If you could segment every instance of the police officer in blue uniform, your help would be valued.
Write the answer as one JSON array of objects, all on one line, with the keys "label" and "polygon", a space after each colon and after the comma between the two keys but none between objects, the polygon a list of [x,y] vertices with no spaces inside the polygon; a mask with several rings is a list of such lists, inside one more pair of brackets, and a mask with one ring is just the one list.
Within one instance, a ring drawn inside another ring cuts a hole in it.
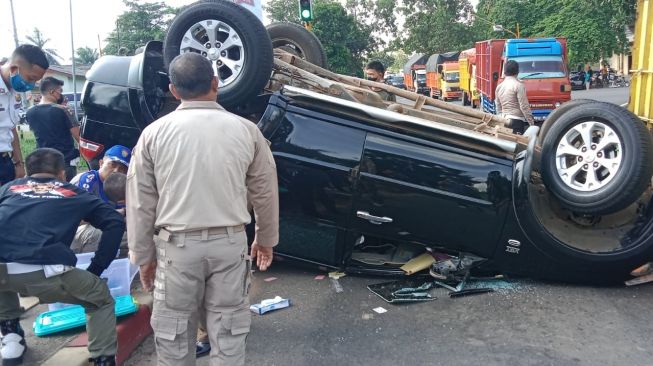
[{"label": "police officer in blue uniform", "polygon": [[104,202],[112,204],[116,208],[121,208],[119,204],[114,203],[109,200],[104,192],[103,183],[111,173],[118,172],[126,174],[128,169],[131,156],[131,149],[121,145],[116,145],[107,150],[102,160],[100,160],[100,168],[97,170],[92,170],[78,175],[71,180],[71,183],[76,185],[80,188],[101,198]]}]

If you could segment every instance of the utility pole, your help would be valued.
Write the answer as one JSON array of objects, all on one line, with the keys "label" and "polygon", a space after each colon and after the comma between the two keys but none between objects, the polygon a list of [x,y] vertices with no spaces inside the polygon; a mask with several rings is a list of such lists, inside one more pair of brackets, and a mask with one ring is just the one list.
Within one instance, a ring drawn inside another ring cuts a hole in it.
[{"label": "utility pole", "polygon": [[13,31],[15,46],[17,49],[19,45],[18,37],[17,36],[16,23],[14,13],[13,0],[10,0],[11,14],[12,17]]},{"label": "utility pole", "polygon": [[70,35],[72,54],[72,72],[73,94],[73,102],[75,119],[78,121],[77,99],[76,76],[75,50],[74,46],[73,29],[73,19],[72,4],[72,0],[69,0],[70,20]]}]

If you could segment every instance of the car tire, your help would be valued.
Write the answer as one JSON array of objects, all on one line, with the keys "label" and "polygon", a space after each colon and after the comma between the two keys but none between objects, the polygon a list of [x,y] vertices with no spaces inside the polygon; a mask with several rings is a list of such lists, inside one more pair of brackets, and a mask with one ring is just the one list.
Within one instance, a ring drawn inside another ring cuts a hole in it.
[{"label": "car tire", "polygon": [[[221,0],[207,0],[187,7],[175,17],[166,34],[163,51],[166,68],[182,51],[181,46],[187,47],[184,52],[194,52],[199,53],[211,60],[220,82],[218,97],[219,103],[225,107],[232,107],[244,104],[260,93],[269,80],[272,70],[273,59],[272,44],[265,28],[258,18],[248,10],[232,2]],[[216,40],[216,45],[210,45],[211,25],[213,28],[212,38]],[[234,41],[226,46],[222,45],[230,38]],[[222,51],[212,51],[222,47]],[[216,52],[212,56],[209,52]],[[207,49],[206,44],[212,47]],[[214,30],[219,26],[219,31]],[[218,26],[213,25],[217,22]]]},{"label": "car tire", "polygon": [[617,212],[636,201],[650,183],[653,172],[653,142],[650,133],[639,118],[625,109],[614,104],[595,102],[597,103],[581,103],[567,109],[565,113],[559,116],[546,135],[542,146],[541,171],[546,187],[559,201],[561,205],[572,211],[580,214],[601,215]]},{"label": "car tire", "polygon": [[559,107],[555,109],[548,115],[546,119],[542,124],[538,136],[537,144],[541,146],[548,131],[555,122],[570,109],[578,105],[589,103],[595,103],[599,101],[588,99],[574,99],[576,100],[571,100],[564,103]]},{"label": "car tire", "polygon": [[318,38],[314,34],[303,27],[293,23],[278,22],[270,24],[266,27],[272,42],[273,48],[279,48],[294,54],[307,61],[317,66],[324,68],[327,66],[327,57],[323,46]]},{"label": "car tire", "polygon": [[467,106],[471,105],[470,100],[466,92],[463,92],[462,94],[462,98],[463,106]]}]

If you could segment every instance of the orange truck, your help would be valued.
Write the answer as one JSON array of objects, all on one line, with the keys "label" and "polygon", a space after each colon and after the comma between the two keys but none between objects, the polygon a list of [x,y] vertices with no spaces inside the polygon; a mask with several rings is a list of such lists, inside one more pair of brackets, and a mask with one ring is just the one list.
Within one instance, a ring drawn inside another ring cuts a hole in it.
[{"label": "orange truck", "polygon": [[421,54],[415,54],[409,58],[403,69],[404,75],[404,83],[407,90],[421,94],[428,95],[428,89],[426,85],[426,77],[425,66],[428,56]]},{"label": "orange truck", "polygon": [[462,95],[459,83],[459,63],[458,65],[459,52],[447,52],[449,53],[434,54],[429,57],[426,63],[426,85],[429,90],[429,94],[432,98],[441,99],[445,101],[454,100],[459,100]]},{"label": "orange truck", "polygon": [[520,69],[518,77],[525,85],[530,106],[536,121],[541,123],[556,108],[565,102],[571,100],[571,85],[567,65],[567,43],[565,38],[536,38],[532,39],[501,39],[476,42],[476,75],[477,87],[481,95],[481,104],[485,112],[496,113],[495,94],[496,87],[504,78],[503,72],[505,61],[513,60],[519,63]]},{"label": "orange truck", "polygon": [[477,108],[479,104],[479,94],[476,85],[476,48],[471,48],[461,52],[458,60],[460,77],[460,85],[462,96],[463,106],[472,106],[472,108]]}]

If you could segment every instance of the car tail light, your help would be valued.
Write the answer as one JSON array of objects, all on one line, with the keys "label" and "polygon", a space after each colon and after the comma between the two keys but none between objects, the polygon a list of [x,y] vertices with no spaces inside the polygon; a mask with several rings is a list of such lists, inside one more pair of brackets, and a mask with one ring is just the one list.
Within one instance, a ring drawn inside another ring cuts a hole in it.
[{"label": "car tail light", "polygon": [[95,159],[104,149],[104,145],[80,138],[79,146],[80,148],[80,154],[88,161]]}]

